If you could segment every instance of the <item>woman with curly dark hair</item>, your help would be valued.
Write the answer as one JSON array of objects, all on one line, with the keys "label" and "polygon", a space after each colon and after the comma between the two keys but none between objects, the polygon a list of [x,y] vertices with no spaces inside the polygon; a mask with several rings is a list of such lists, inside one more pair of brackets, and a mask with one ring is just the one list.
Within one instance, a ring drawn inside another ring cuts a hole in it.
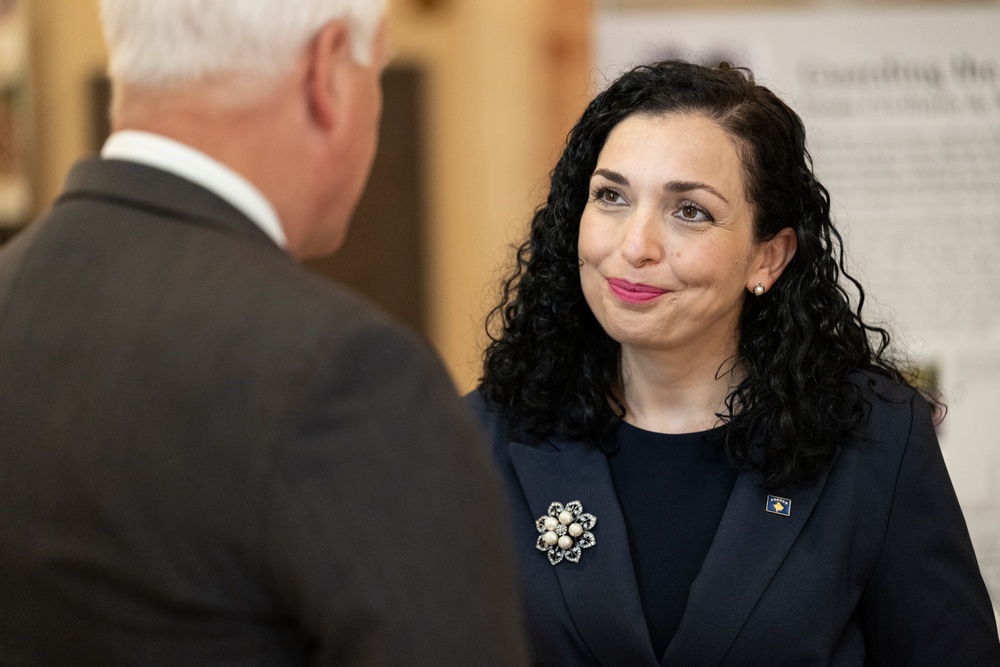
[{"label": "woman with curly dark hair", "polygon": [[829,194],[814,176],[800,118],[745,69],[670,61],[635,68],[596,97],[573,130],[553,174],[547,203],[538,210],[488,325],[490,335],[481,387],[469,398],[489,433],[508,489],[534,657],[539,665],[999,665],[1000,655],[993,611],[935,435],[930,409],[937,405],[910,387],[889,352],[889,334],[861,317],[865,291],[845,270],[841,238],[831,220]]}]

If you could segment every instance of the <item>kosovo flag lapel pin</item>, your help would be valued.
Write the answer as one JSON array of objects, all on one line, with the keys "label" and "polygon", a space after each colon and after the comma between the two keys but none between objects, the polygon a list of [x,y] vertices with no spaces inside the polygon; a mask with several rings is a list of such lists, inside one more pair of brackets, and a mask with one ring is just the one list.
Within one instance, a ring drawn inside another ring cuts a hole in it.
[{"label": "kosovo flag lapel pin", "polygon": [[783,516],[790,516],[791,506],[791,500],[789,499],[773,495],[768,495],[766,507],[767,512]]}]

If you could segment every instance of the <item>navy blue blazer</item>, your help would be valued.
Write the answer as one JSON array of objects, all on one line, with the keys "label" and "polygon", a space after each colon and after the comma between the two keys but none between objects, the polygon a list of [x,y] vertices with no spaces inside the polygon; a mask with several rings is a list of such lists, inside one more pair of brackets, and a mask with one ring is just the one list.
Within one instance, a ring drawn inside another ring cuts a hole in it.
[{"label": "navy blue blazer", "polygon": [[[833,467],[808,486],[770,492],[792,501],[788,516],[766,512],[768,495],[748,472],[739,475],[703,567],[693,583],[681,622],[661,661],[653,653],[637,587],[624,522],[605,455],[591,446],[557,437],[508,439],[506,418],[478,392],[467,397],[492,440],[493,452],[508,489],[513,541],[522,573],[524,603],[535,665],[681,666],[927,665],[1000,666],[996,622],[962,514],[941,455],[926,402],[914,392],[873,376],[867,383],[872,409],[865,438],[843,443]],[[537,547],[536,519],[544,515],[551,503],[577,500],[598,519],[592,531],[597,542],[575,563],[564,560],[554,567]]]}]

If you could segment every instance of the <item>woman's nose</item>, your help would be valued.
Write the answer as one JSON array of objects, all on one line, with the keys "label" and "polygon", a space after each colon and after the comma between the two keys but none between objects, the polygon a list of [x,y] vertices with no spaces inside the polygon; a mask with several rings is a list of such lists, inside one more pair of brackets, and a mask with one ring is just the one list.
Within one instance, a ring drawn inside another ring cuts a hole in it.
[{"label": "woman's nose", "polygon": [[650,263],[655,263],[662,259],[664,250],[663,245],[662,232],[659,217],[650,212],[645,212],[638,210],[630,216],[627,224],[621,250],[624,257],[632,265],[638,267]]}]

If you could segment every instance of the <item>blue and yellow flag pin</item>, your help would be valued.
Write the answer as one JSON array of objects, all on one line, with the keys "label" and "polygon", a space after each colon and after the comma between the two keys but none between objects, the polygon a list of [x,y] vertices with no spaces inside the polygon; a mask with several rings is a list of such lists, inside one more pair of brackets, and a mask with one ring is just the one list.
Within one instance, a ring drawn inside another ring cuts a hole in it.
[{"label": "blue and yellow flag pin", "polygon": [[767,499],[766,510],[767,512],[783,516],[790,516],[791,504],[791,500],[773,495],[769,495]]}]

